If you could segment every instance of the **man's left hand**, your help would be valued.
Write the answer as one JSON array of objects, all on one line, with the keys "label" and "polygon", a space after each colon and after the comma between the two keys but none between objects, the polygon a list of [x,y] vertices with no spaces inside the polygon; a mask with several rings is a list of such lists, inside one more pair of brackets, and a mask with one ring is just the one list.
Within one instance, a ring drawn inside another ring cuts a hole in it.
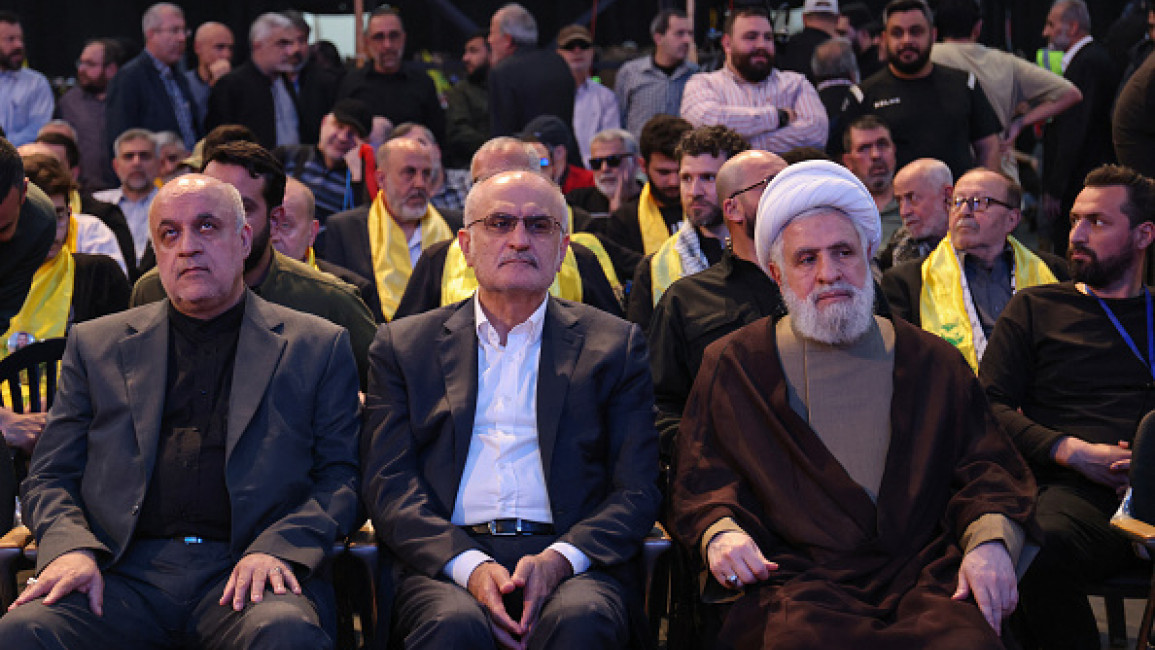
[{"label": "man's left hand", "polygon": [[964,556],[959,570],[958,587],[952,598],[960,601],[972,596],[984,617],[997,634],[1001,635],[1002,620],[1013,612],[1018,601],[1017,582],[1013,561],[1002,541],[995,540],[978,545]]},{"label": "man's left hand", "polygon": [[561,582],[573,574],[573,568],[563,555],[553,549],[547,549],[539,554],[522,557],[518,562],[511,578],[512,582],[524,592],[523,614],[520,623],[524,631],[522,638],[527,638],[540,612],[542,604],[556,589]]},{"label": "man's left hand", "polygon": [[31,455],[39,437],[45,426],[47,413],[38,412],[22,414],[0,407],[0,436],[9,446],[21,449]]},{"label": "man's left hand", "polygon": [[261,602],[267,583],[275,594],[284,594],[291,590],[295,594],[302,594],[300,586],[289,565],[280,559],[264,553],[253,553],[244,556],[234,568],[218,604],[224,606],[230,603],[235,611],[240,611],[245,607],[246,594],[253,603]]}]

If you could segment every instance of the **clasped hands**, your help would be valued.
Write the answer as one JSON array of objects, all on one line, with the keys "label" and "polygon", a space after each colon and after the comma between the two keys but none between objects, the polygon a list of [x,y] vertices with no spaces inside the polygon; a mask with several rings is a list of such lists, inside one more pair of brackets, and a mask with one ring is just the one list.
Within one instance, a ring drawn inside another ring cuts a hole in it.
[{"label": "clasped hands", "polygon": [[[537,620],[544,602],[557,588],[560,583],[573,574],[573,569],[566,557],[551,549],[547,549],[539,554],[522,557],[518,562],[512,575],[501,565],[493,561],[487,561],[477,566],[470,575],[468,581],[468,591],[487,611],[492,633],[499,647],[511,650],[522,650],[527,647],[528,638]],[[522,589],[524,596],[522,614],[519,621],[514,621],[506,609],[503,597],[512,593],[517,589]]]},{"label": "clasped hands", "polygon": [[[103,599],[104,581],[92,551],[78,550],[62,554],[46,566],[37,579],[32,581],[8,609],[14,609],[45,594],[44,605],[52,605],[73,591],[87,594],[90,608],[98,616],[103,615]],[[218,602],[221,606],[231,605],[235,611],[242,611],[248,599],[257,604],[262,601],[266,586],[278,595],[290,592],[300,595],[301,587],[291,568],[286,562],[265,553],[253,553],[244,556],[235,566]]]}]

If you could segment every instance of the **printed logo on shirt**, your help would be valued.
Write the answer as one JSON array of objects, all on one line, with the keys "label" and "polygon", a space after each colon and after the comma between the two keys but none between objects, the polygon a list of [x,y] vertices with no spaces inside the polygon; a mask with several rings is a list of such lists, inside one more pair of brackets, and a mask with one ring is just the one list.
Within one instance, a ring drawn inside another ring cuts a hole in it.
[{"label": "printed logo on shirt", "polygon": [[897,105],[901,103],[901,97],[891,97],[893,98],[882,99],[875,101],[873,105],[876,110],[882,108],[894,105]]}]

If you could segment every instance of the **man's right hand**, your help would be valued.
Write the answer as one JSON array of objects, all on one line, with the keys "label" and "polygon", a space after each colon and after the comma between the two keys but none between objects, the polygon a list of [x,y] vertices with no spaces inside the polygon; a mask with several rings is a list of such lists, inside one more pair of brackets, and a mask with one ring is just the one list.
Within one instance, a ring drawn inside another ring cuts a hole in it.
[{"label": "man's right hand", "polygon": [[44,605],[52,605],[65,596],[74,591],[87,594],[91,610],[98,616],[103,616],[103,596],[104,582],[93,553],[88,550],[77,550],[60,555],[45,568],[34,582],[27,587],[10,607],[10,611],[45,594]]},{"label": "man's right hand", "polygon": [[521,638],[526,630],[509,616],[503,601],[503,596],[511,593],[517,588],[507,570],[496,562],[488,561],[477,566],[470,575],[468,581],[468,591],[486,609],[494,637],[500,647],[515,650],[519,650],[524,647]]},{"label": "man's right hand", "polygon": [[777,564],[766,560],[752,538],[743,531],[727,531],[717,534],[707,545],[708,562],[711,573],[719,583],[730,589],[737,590],[744,586],[769,579],[771,571],[779,569]]},{"label": "man's right hand", "polygon": [[1126,441],[1119,441],[1118,445],[1093,444],[1071,436],[1065,436],[1056,443],[1052,456],[1058,464],[1074,469],[1092,481],[1112,488],[1121,494],[1129,484],[1129,472],[1132,453]]},{"label": "man's right hand", "polygon": [[41,412],[22,414],[16,413],[0,406],[0,434],[8,446],[20,449],[31,455],[40,434],[45,426],[47,414]]}]

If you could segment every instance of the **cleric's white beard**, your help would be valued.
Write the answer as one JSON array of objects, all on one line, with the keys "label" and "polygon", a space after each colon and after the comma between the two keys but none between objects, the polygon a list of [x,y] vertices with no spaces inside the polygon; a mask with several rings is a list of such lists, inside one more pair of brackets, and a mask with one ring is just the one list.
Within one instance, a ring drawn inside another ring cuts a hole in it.
[{"label": "cleric's white beard", "polygon": [[[781,286],[781,293],[797,332],[804,337],[830,345],[843,345],[853,342],[867,332],[874,323],[873,316],[874,288],[870,278],[862,290],[843,280],[813,291],[804,299],[798,298],[788,287],[783,276]],[[850,292],[852,296],[851,302],[839,302],[820,309],[816,304],[820,295],[833,290]]]}]

